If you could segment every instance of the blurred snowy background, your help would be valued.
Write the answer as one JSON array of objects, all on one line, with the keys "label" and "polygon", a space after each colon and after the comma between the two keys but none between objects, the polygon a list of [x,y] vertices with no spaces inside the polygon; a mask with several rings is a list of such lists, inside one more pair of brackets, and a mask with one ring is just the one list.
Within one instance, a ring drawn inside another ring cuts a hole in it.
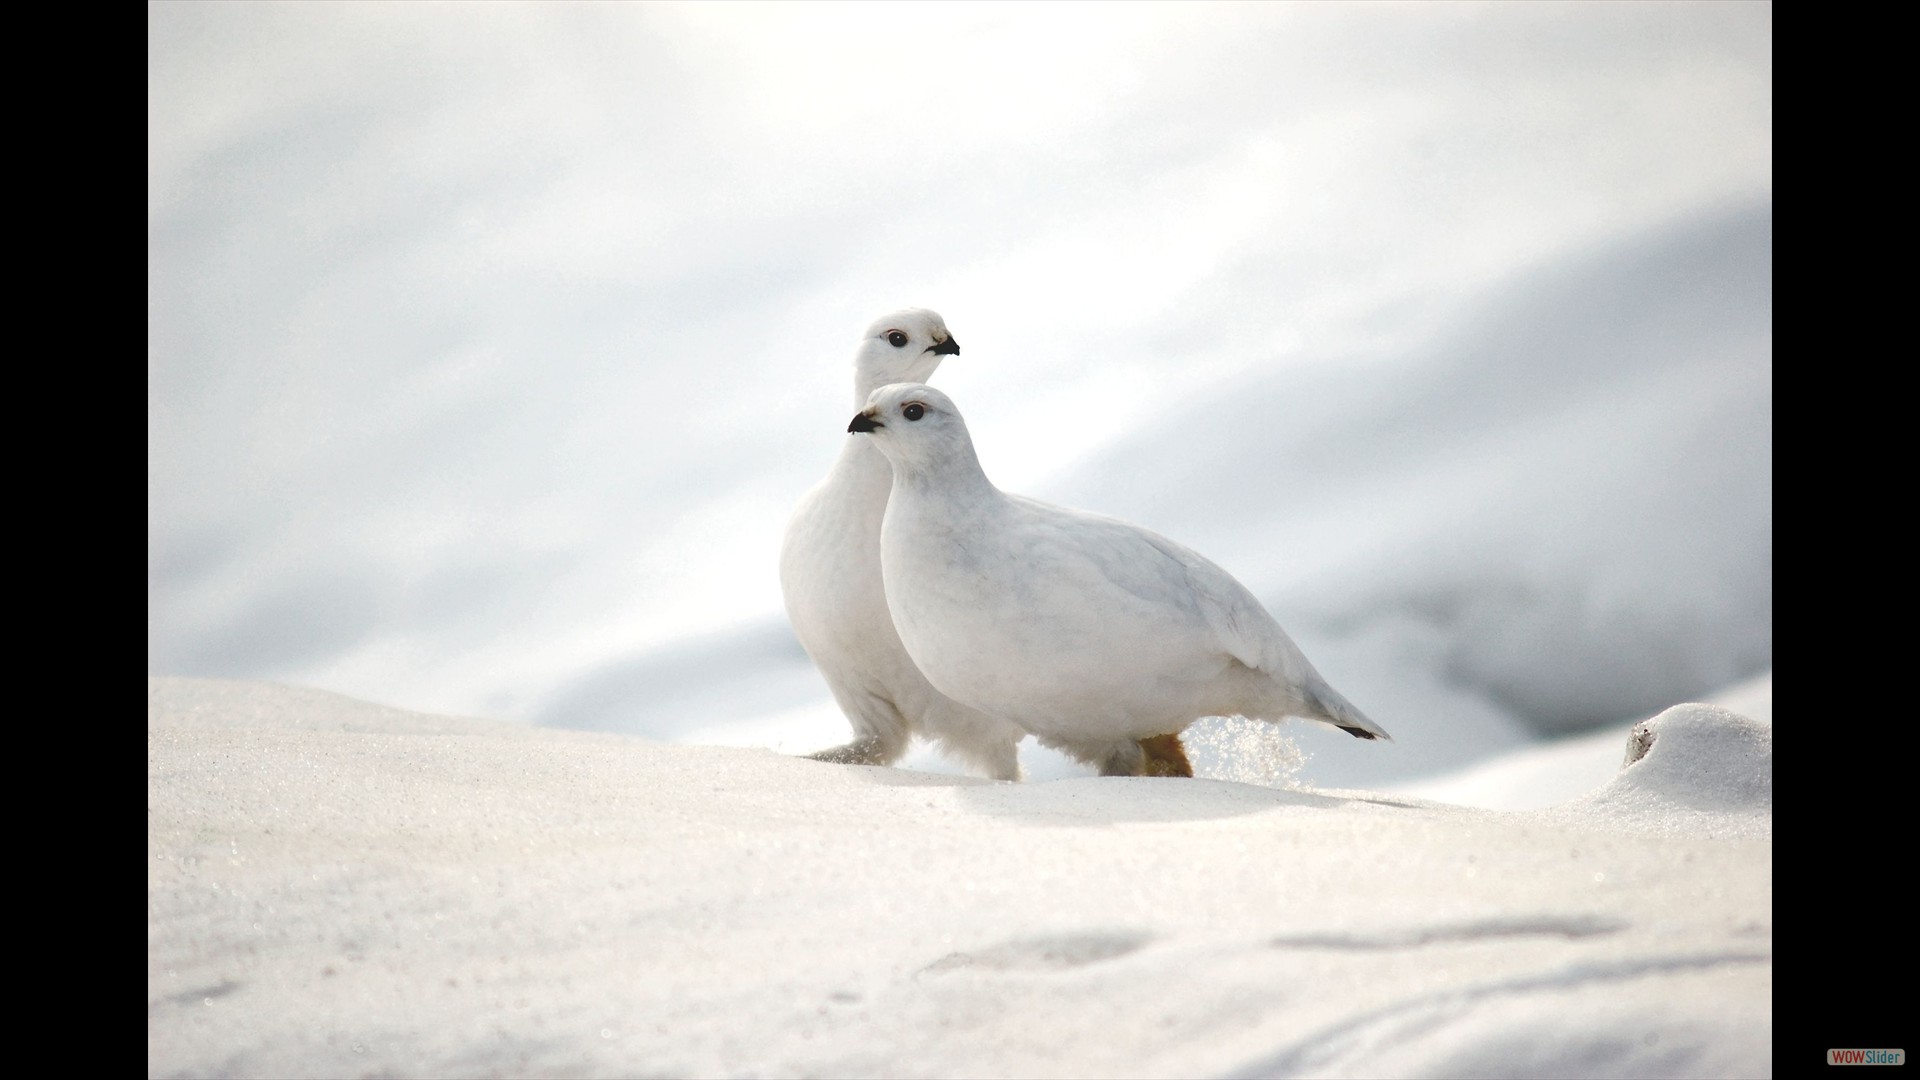
[{"label": "blurred snowy background", "polygon": [[843,739],[847,728],[784,624],[775,561],[786,513],[836,454],[851,408],[848,361],[868,321],[907,304],[940,310],[965,350],[935,378],[965,410],[988,472],[1002,488],[1136,520],[1209,555],[1254,588],[1330,679],[1401,740],[1383,749],[1301,729],[1310,781],[1359,785],[1417,776],[1698,698],[1771,669],[1771,8],[1769,4],[491,5],[150,4],[149,10],[149,673],[279,680],[423,711],[806,751]]}]

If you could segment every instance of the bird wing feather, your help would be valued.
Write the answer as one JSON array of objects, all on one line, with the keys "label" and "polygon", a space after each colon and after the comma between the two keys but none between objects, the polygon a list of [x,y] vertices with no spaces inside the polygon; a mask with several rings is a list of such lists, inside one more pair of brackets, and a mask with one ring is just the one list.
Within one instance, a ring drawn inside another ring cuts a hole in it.
[{"label": "bird wing feather", "polygon": [[1206,620],[1219,649],[1248,668],[1268,672],[1279,678],[1296,676],[1298,650],[1250,591],[1222,568],[1197,553],[1162,536],[1141,529],[1147,540],[1167,559],[1179,566],[1186,580],[1188,594]]}]

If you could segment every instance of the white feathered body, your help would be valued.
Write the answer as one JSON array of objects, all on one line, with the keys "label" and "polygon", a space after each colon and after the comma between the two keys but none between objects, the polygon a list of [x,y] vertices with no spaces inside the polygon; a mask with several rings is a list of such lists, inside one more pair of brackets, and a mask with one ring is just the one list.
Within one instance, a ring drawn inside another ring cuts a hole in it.
[{"label": "white feathered body", "polygon": [[851,436],[829,475],[803,498],[789,523],[781,559],[783,597],[793,629],[854,727],[857,740],[872,740],[874,763],[899,757],[913,732],[930,737],[998,779],[1018,778],[1017,744],[1025,732],[1014,725],[960,705],[939,692],[916,667],[895,630],[885,596],[880,563],[880,531],[892,480],[886,459],[866,441]]},{"label": "white feathered body", "polygon": [[954,699],[1009,720],[1054,744],[1141,738],[1182,730],[1199,717],[1237,715],[1273,721],[1292,716],[1381,737],[1384,733],[1324,681],[1280,626],[1242,584],[1212,562],[1162,536],[1128,523],[1000,492],[984,477],[968,442],[963,453],[916,461],[898,470],[880,533],[888,610],[907,653],[933,686]]},{"label": "white feathered body", "polygon": [[[815,663],[854,730],[854,742],[813,756],[844,762],[887,765],[904,754],[913,733],[930,738],[992,778],[1019,778],[1017,746],[1026,733],[1014,724],[973,710],[940,694],[914,665],[894,628],[884,593],[880,559],[880,531],[892,483],[889,462],[866,438],[846,434],[840,454],[826,477],[803,497],[790,519],[781,551],[780,574],[784,602],[796,637]],[[921,353],[917,342],[905,361],[897,360],[870,336],[868,345],[856,359],[855,398],[862,403],[870,390],[904,374],[925,378],[939,362],[939,356]],[[912,320],[916,313],[902,312],[894,320],[922,335],[935,323],[944,339],[945,327],[928,311],[931,323]]]}]

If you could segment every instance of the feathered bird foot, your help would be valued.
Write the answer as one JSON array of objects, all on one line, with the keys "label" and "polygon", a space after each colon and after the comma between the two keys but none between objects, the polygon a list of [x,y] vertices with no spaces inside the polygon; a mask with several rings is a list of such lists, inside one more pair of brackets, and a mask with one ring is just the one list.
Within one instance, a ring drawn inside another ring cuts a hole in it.
[{"label": "feathered bird foot", "polygon": [[1115,742],[1097,742],[1041,737],[1041,742],[1095,768],[1101,776],[1138,776],[1191,777],[1193,772],[1178,733],[1171,733],[1140,740],[1126,740]]},{"label": "feathered bird foot", "polygon": [[1144,756],[1142,775],[1191,778],[1194,774],[1178,732],[1138,740]]}]

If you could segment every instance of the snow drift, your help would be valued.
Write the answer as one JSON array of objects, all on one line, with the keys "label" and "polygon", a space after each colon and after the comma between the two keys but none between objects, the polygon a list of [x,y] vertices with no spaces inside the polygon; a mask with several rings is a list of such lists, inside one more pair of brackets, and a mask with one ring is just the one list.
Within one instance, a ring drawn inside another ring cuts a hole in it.
[{"label": "snow drift", "polygon": [[149,1074],[173,1076],[702,1075],[1482,1075],[1545,1076],[1762,1075],[1771,1069],[1770,731],[1727,710],[1684,705],[1647,722],[1640,757],[1600,790],[1541,811],[1499,812],[1355,790],[1275,789],[1225,781],[1081,778],[1021,784],[813,762],[756,750],[661,744],[639,738],[404,713],[314,690],[157,677],[149,681]]}]

